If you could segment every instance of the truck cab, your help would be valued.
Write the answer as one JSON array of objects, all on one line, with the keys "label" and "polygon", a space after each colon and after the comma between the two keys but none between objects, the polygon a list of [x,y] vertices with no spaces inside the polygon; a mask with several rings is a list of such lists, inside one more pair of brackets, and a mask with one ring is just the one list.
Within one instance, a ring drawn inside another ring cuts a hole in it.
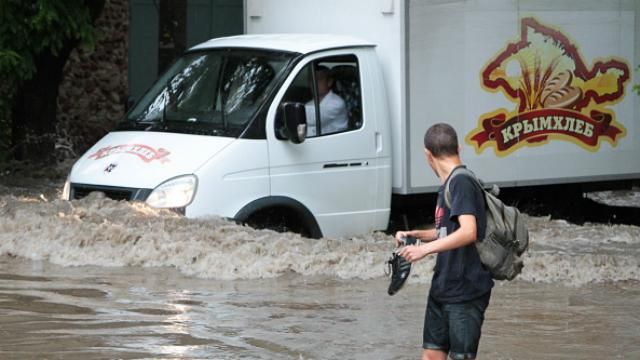
[{"label": "truck cab", "polygon": [[189,50],[151,87],[120,124],[84,154],[73,167],[68,180],[66,198],[78,199],[93,191],[101,191],[115,199],[146,201],[152,207],[174,209],[189,217],[223,216],[243,223],[297,231],[309,237],[342,237],[386,228],[390,211],[391,161],[387,100],[373,44],[346,36],[309,35],[245,35],[211,40]]}]

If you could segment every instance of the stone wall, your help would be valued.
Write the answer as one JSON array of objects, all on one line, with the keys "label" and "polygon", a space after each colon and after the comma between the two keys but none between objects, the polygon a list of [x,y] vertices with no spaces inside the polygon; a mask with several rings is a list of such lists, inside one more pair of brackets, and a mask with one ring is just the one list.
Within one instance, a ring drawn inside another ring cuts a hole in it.
[{"label": "stone wall", "polygon": [[58,140],[56,146],[56,155],[58,159],[75,158],[79,156],[123,119],[128,92],[128,52],[129,0],[107,0],[103,11],[96,23],[99,33],[99,40],[93,50],[79,48],[73,51],[64,71],[64,79],[59,89],[57,125]]}]

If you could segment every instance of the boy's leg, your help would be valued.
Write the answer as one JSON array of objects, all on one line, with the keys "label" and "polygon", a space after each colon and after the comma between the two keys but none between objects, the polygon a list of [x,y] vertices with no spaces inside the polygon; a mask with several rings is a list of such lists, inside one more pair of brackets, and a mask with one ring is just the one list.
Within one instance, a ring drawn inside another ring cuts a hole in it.
[{"label": "boy's leg", "polygon": [[455,360],[470,359],[475,359],[481,334],[481,329],[484,318],[484,314],[489,303],[490,296],[490,292],[478,298],[467,302],[456,304],[446,304],[444,307],[448,318],[449,324],[450,358]]},{"label": "boy's leg", "polygon": [[438,350],[424,349],[422,355],[422,360],[446,360],[447,355],[446,352]]},{"label": "boy's leg", "polygon": [[446,314],[444,310],[445,304],[440,303],[430,296],[429,296],[425,315],[423,333],[423,349],[422,360],[441,359],[445,359],[449,349],[449,326]]}]

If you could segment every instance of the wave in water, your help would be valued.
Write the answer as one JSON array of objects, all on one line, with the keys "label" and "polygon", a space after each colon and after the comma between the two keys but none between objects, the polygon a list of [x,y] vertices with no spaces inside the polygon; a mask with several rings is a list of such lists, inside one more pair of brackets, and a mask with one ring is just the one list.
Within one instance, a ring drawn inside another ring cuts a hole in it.
[{"label": "wave in water", "polygon": [[[238,225],[220,218],[188,219],[168,211],[153,209],[139,203],[118,202],[93,194],[85,199],[74,201],[47,201],[43,198],[7,196],[0,197],[0,255],[21,257],[33,260],[44,260],[63,266],[117,266],[174,267],[186,275],[214,279],[252,279],[276,277],[290,272],[305,276],[322,275],[346,279],[367,279],[384,277],[385,261],[390,257],[394,243],[392,237],[380,232],[345,240],[303,238],[295,234],[260,230]],[[578,286],[590,283],[640,279],[640,228],[632,226],[592,224],[581,226],[533,216],[530,220],[531,247],[525,257],[525,268],[519,279],[524,281],[554,283]],[[436,257],[430,257],[414,265],[410,282],[429,282]]]}]

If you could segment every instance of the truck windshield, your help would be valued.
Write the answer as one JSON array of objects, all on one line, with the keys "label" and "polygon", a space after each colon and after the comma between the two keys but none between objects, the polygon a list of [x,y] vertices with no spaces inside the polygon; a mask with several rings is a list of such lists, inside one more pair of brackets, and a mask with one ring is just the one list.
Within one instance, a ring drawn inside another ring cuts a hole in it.
[{"label": "truck windshield", "polygon": [[289,53],[236,49],[221,49],[202,52],[187,53],[169,68],[132,109],[128,114],[126,120],[118,126],[118,130],[138,130],[176,132],[233,137],[240,136],[267,97],[277,80],[284,71],[294,55]]}]

